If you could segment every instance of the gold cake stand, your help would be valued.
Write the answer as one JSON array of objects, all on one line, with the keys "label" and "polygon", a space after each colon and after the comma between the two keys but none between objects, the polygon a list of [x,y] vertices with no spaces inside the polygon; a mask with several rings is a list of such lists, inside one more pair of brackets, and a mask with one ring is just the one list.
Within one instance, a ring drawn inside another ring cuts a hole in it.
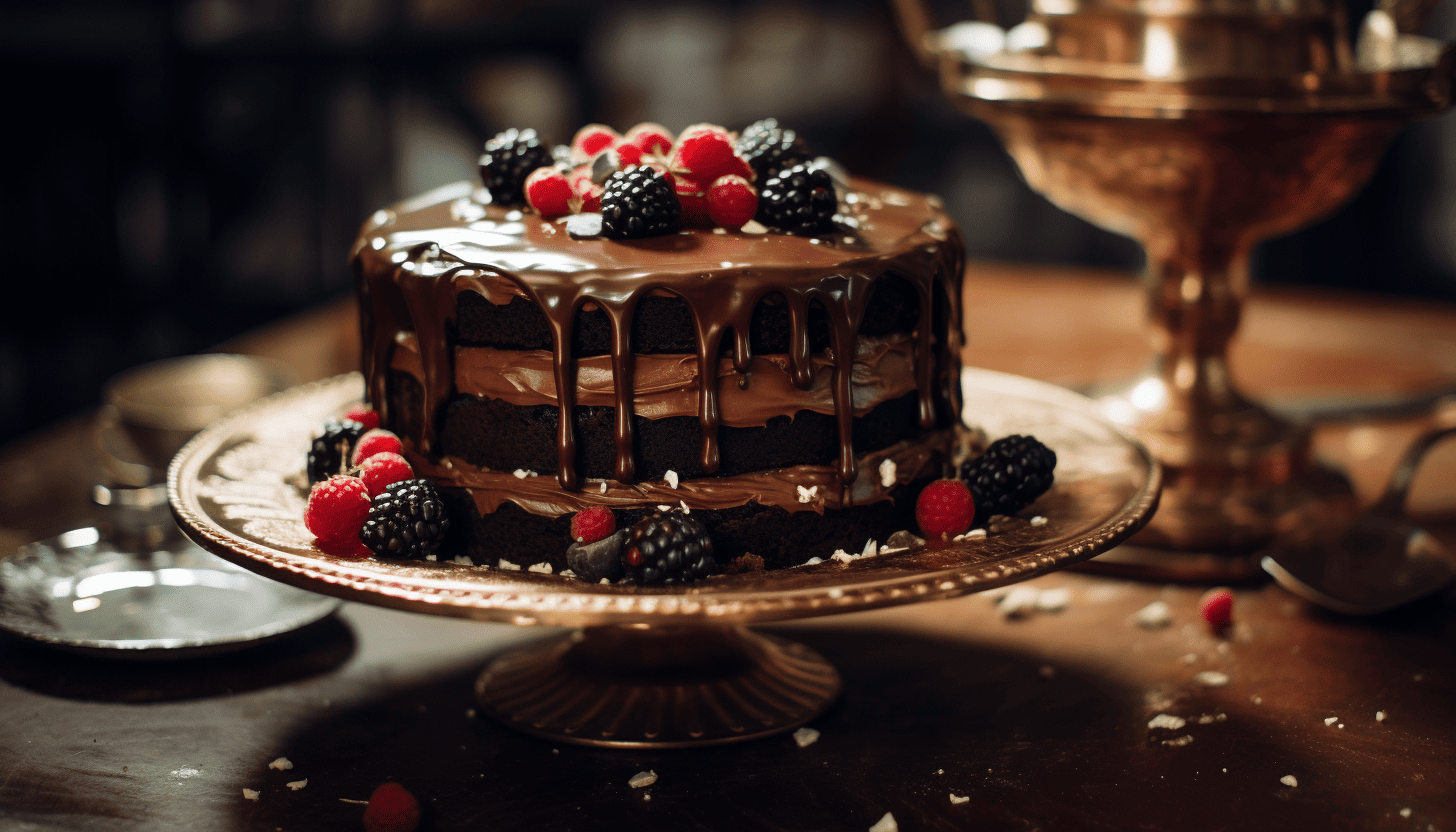
[{"label": "gold cake stand", "polygon": [[791,730],[825,711],[842,686],[837,672],[825,659],[802,645],[746,629],[750,623],[795,619],[948,598],[1022,581],[1095,556],[1134,534],[1149,520],[1158,500],[1162,470],[1146,449],[1104,419],[1089,400],[1052,385],[991,371],[967,370],[964,375],[965,411],[990,434],[1033,433],[1059,454],[1055,486],[1018,518],[1001,518],[988,537],[841,562],[829,561],[766,573],[719,576],[687,588],[592,584],[558,575],[452,562],[392,562],[336,558],[316,549],[302,521],[307,489],[302,469],[312,430],[360,398],[364,386],[358,373],[299,387],[237,412],[199,434],[174,459],[167,479],[172,509],[184,531],[201,546],[264,576],[340,598],[403,610],[525,625],[564,625],[579,629],[497,658],[478,679],[475,694],[485,713],[515,729],[556,741],[611,747],[681,747],[733,742]]}]

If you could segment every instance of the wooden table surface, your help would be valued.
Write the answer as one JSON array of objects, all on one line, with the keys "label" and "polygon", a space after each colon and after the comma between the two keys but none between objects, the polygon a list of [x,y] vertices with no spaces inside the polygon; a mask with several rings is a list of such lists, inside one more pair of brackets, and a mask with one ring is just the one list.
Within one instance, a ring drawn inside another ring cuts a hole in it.
[{"label": "wooden table surface", "polygon": [[[287,639],[226,656],[157,664],[76,658],[12,639],[0,640],[0,828],[59,830],[361,830],[362,800],[381,782],[396,779],[420,797],[432,830],[865,830],[891,812],[902,830],[1456,830],[1456,615],[1451,598],[1437,596],[1368,620],[1323,613],[1269,583],[1236,589],[1235,625],[1226,639],[1207,632],[1195,609],[1203,587],[1132,582],[1084,573],[1058,573],[1030,585],[1071,590],[1067,608],[1008,619],[985,594],[769,628],[818,649],[843,672],[845,694],[814,726],[822,736],[804,749],[785,736],[720,748],[665,752],[596,750],[536,741],[474,716],[470,684],[491,655],[553,631],[407,614],[358,604]],[[1312,402],[1404,396],[1456,381],[1456,307],[1300,290],[1254,293],[1234,356],[1235,373],[1250,391],[1296,409]],[[1136,281],[1127,275],[974,265],[967,281],[967,362],[1076,386],[1126,376],[1146,358]],[[77,418],[0,451],[0,552],[89,521],[88,490],[99,471],[89,456],[86,420]],[[283,359],[306,381],[350,369],[358,355],[352,304],[341,303],[277,325],[226,348]],[[1327,426],[1317,434],[1320,451],[1349,469],[1362,494],[1373,498],[1407,440],[1422,428],[1456,422],[1456,408],[1436,408],[1420,418]],[[1417,482],[1413,505],[1448,538],[1456,515],[1456,441],[1434,451]],[[1171,626],[1149,631],[1132,622],[1133,613],[1157,599],[1171,608]],[[633,790],[627,780],[644,769],[658,773],[655,785]],[[1179,728],[1149,727],[1160,713],[1184,719]],[[1226,675],[1222,687],[1199,682],[1204,670]],[[293,762],[288,772],[267,768],[279,756]]]}]

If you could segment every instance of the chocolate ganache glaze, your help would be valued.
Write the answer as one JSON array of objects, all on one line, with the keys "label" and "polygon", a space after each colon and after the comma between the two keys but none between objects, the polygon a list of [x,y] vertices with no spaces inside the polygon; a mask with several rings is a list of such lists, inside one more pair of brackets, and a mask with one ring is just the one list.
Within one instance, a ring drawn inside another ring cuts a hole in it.
[{"label": "chocolate ganache glaze", "polygon": [[[621,505],[629,496],[643,502],[672,502],[664,488],[631,485],[637,478],[634,426],[640,419],[695,415],[701,436],[699,468],[709,476],[672,494],[700,498],[704,507],[759,502],[794,509],[796,484],[815,483],[834,507],[882,498],[893,483],[859,467],[903,461],[902,483],[928,464],[926,446],[949,449],[948,427],[959,422],[960,279],[964,253],[958,231],[934,197],[854,178],[836,231],[817,238],[701,228],[630,241],[571,237],[564,219],[547,221],[529,210],[491,205],[488,193],[466,181],[443,187],[379,212],[366,223],[353,250],[361,308],[367,394],[386,427],[418,426],[405,445],[419,472],[440,482],[470,489],[483,513],[509,499],[537,514],[558,514],[592,504]],[[557,409],[555,488],[491,470],[470,470],[440,450],[440,422],[445,406],[462,394]],[[837,464],[826,468],[806,465],[736,477],[732,488],[711,482],[719,469],[720,427],[754,425],[802,411],[832,415],[838,434]],[[461,296],[469,292],[500,310],[522,298],[544,314],[551,349],[502,349],[461,343]],[[580,406],[614,407],[613,486],[583,492],[573,410]],[[634,315],[647,299],[678,298],[690,313],[693,351],[680,355],[654,354],[633,343]],[[878,404],[913,395],[923,441],[903,440],[856,458],[852,422]],[[907,286],[919,311],[912,331],[870,337],[862,328],[878,288],[896,280]],[[755,354],[752,337],[762,303],[788,319],[784,354]],[[604,314],[610,326],[607,355],[587,356],[572,346],[584,316]],[[414,397],[390,396],[391,376],[416,377],[422,390]],[[811,349],[811,322],[828,331],[824,350]]]}]

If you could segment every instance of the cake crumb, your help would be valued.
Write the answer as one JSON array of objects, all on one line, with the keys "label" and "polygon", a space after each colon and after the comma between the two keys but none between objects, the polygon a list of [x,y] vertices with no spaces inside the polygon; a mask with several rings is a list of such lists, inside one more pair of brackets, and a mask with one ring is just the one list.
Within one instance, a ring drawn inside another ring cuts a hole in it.
[{"label": "cake crumb", "polygon": [[880,463],[879,468],[880,481],[883,488],[889,488],[895,485],[897,478],[897,468],[896,464],[892,459],[886,458]]},{"label": "cake crumb", "polygon": [[1034,527],[1039,527],[1047,525],[1048,519],[1044,516],[1037,515],[1031,518],[1029,524]]},{"label": "cake crumb", "polygon": [[810,503],[817,495],[818,485],[807,488],[801,485],[796,485],[798,502],[802,504]]},{"label": "cake crumb", "polygon": [[293,769],[293,763],[285,757],[279,757],[268,764],[268,768],[281,771]]},{"label": "cake crumb", "polygon": [[1203,671],[1195,675],[1195,681],[1205,686],[1212,687],[1221,687],[1227,685],[1231,678],[1226,674],[1216,671]]},{"label": "cake crumb", "polygon": [[765,572],[765,563],[762,557],[751,553],[746,553],[729,562],[725,572],[730,575],[751,572]]},{"label": "cake crumb", "polygon": [[1133,621],[1142,628],[1152,630],[1167,627],[1171,622],[1171,611],[1167,604],[1160,600],[1151,603],[1141,609],[1133,615]]},{"label": "cake crumb", "polygon": [[291,781],[286,784],[288,788],[294,791],[300,790],[307,786],[308,782],[307,778],[302,780]]},{"label": "cake crumb", "polygon": [[891,812],[887,812],[882,818],[869,828],[868,832],[899,832],[898,825]]},{"label": "cake crumb", "polygon": [[1164,713],[1160,713],[1153,717],[1148,723],[1148,729],[1154,729],[1163,728],[1174,730],[1183,728],[1186,724],[1186,720],[1179,716]]},{"label": "cake crumb", "polygon": [[802,748],[809,746],[818,740],[820,736],[820,732],[814,728],[806,727],[801,727],[793,733],[792,737],[799,747]]},{"label": "cake crumb", "polygon": [[500,559],[498,563],[498,568],[508,571],[519,571],[522,569],[519,565],[504,559]]},{"label": "cake crumb", "polygon": [[677,489],[679,484],[679,475],[673,470],[669,470],[664,473],[664,478],[670,488]]},{"label": "cake crumb", "polygon": [[1298,782],[1296,777],[1292,775],[1286,775],[1280,778],[1281,783],[1292,788],[1298,788]]},{"label": "cake crumb", "polygon": [[553,574],[553,568],[549,562],[540,562],[531,565],[528,567],[528,571],[536,573]]},{"label": "cake crumb", "polygon": [[831,555],[831,559],[837,562],[844,563],[848,563],[854,560],[855,556],[849,554],[842,549],[838,549]]},{"label": "cake crumb", "polygon": [[628,784],[631,788],[640,788],[652,785],[657,782],[658,778],[654,771],[649,771],[637,772],[629,781]]},{"label": "cake crumb", "polygon": [[1377,722],[1383,722],[1386,718],[1386,713],[1382,710],[1375,713],[1375,718]]},{"label": "cake crumb", "polygon": [[1071,598],[1071,590],[1066,588],[1055,588],[1040,591],[1037,601],[1038,610],[1050,612],[1062,612],[1069,606]]},{"label": "cake crumb", "polygon": [[248,800],[257,801],[260,796],[260,792],[252,789],[244,788],[242,790],[243,797]]},{"label": "cake crumb", "polygon": [[969,796],[960,796],[950,793],[949,796],[950,803],[954,805],[968,802],[970,800]]}]

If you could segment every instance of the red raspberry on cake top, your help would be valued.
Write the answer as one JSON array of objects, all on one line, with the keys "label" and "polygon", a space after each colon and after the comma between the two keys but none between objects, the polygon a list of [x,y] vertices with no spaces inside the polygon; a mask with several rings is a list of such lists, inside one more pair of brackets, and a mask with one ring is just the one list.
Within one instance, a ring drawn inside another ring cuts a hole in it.
[{"label": "red raspberry on cake top", "polygon": [[735,174],[727,174],[716,179],[706,191],[705,200],[709,217],[714,224],[731,229],[738,229],[755,217],[758,205],[758,193],[747,179]]}]

